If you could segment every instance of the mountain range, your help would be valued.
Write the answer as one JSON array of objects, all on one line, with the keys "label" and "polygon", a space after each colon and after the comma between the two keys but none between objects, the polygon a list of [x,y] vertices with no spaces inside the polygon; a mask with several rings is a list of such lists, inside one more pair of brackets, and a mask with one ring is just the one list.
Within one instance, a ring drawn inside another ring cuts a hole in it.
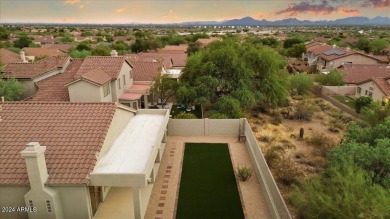
[{"label": "mountain range", "polygon": [[316,21],[304,20],[299,20],[295,18],[291,18],[280,20],[272,21],[264,20],[266,19],[261,20],[257,20],[251,17],[244,17],[240,19],[236,19],[221,21],[200,21],[184,22],[177,24],[180,25],[192,26],[203,25],[212,25],[235,26],[323,26],[327,25],[331,26],[336,25],[373,25],[390,26],[390,17],[384,17],[378,16],[372,19],[365,17],[355,16],[357,17],[351,17],[333,20],[320,20]]}]

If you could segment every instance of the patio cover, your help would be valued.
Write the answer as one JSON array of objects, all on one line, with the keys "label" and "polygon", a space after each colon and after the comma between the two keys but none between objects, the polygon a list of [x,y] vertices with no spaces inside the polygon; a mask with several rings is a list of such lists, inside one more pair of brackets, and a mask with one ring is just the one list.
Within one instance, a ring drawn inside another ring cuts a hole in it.
[{"label": "patio cover", "polygon": [[160,147],[167,125],[169,117],[169,112],[166,110],[143,110],[130,120],[119,136],[115,140],[110,149],[99,160],[90,176],[90,185],[111,186],[132,186],[145,187],[147,184],[147,178],[149,177],[154,165],[159,147]]}]

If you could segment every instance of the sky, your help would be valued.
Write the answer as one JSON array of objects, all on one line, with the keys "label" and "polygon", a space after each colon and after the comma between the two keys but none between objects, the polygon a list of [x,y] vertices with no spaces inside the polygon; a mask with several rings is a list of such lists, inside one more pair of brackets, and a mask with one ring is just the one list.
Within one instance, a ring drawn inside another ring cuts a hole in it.
[{"label": "sky", "polygon": [[41,22],[54,23],[115,23],[119,24],[128,23],[176,23],[188,21],[220,21],[232,19],[238,19],[246,16],[250,16],[258,20],[278,20],[288,18],[295,18],[301,20],[332,20],[354,16],[363,16],[371,18],[378,16],[390,16],[390,0],[291,0],[287,1],[283,0],[210,0],[150,0],[0,0],[0,23],[26,22],[29,23]]}]

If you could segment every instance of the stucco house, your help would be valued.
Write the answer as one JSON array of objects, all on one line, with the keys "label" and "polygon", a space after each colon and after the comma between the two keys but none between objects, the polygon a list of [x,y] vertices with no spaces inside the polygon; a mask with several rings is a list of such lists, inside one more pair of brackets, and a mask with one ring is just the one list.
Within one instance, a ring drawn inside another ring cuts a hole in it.
[{"label": "stucco house", "polygon": [[23,84],[26,89],[25,93],[23,94],[23,98],[29,97],[33,95],[37,92],[38,88],[36,85],[36,83],[52,76],[62,73],[64,73],[70,63],[70,57],[62,57],[59,56],[55,57],[50,57],[46,59],[31,63],[25,63],[27,62],[19,63],[11,63],[7,64],[3,71],[5,71],[1,75],[2,78],[15,78],[19,80]]},{"label": "stucco house", "polygon": [[390,66],[382,65],[373,65],[351,64],[346,64],[337,68],[343,75],[343,79],[346,85],[352,85],[356,86],[356,97],[363,96],[369,96],[373,98],[373,100],[380,101],[384,103],[388,102],[390,99]]},{"label": "stucco house", "polygon": [[92,219],[99,209],[99,204],[103,202],[112,187],[129,187],[132,191],[132,205],[127,207],[133,209],[135,219],[140,219],[144,216],[166,141],[166,131],[169,115],[168,110],[141,110],[137,111],[117,103],[80,103],[58,102],[0,102],[0,200],[0,206],[11,208],[0,212],[0,218],[5,219],[66,219],[70,218],[85,219]]},{"label": "stucco house", "polygon": [[4,48],[0,48],[0,65],[5,65],[9,63],[17,62],[21,62],[24,60],[22,60],[20,55],[16,53],[11,51]]},{"label": "stucco house", "polygon": [[355,64],[376,65],[378,64],[387,65],[388,61],[380,57],[373,56],[347,48],[342,48],[335,45],[332,46],[324,44],[318,43],[310,43],[306,45],[307,51],[303,58],[307,58],[308,66],[316,65],[318,70],[322,72],[328,72],[332,69],[337,68],[344,64]]}]

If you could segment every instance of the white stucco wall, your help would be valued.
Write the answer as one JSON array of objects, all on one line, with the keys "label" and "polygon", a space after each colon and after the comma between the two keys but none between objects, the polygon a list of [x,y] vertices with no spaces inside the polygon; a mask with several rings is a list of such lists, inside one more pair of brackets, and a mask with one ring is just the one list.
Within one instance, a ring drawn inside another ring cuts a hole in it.
[{"label": "white stucco wall", "polygon": [[21,98],[22,99],[29,97],[33,95],[38,91],[38,87],[35,84],[33,80],[29,79],[18,79],[18,81],[22,83],[22,84],[25,88],[25,92],[23,94]]},{"label": "white stucco wall", "polygon": [[[79,186],[57,187],[49,187],[57,192],[61,201],[62,211],[65,219],[71,218],[84,219],[92,219],[91,204],[90,198],[89,191],[87,186],[77,185]],[[29,191],[31,187],[21,186],[8,186],[6,187],[0,186],[0,207],[12,207],[10,206],[19,207],[26,207],[24,197]],[[10,213],[2,213],[0,210],[0,219],[27,219],[27,213],[16,212]],[[37,209],[37,211],[46,211],[46,209]]]},{"label": "white stucco wall", "polygon": [[101,86],[94,85],[90,83],[81,80],[69,85],[68,88],[70,100],[70,102],[102,102],[102,95]]},{"label": "white stucco wall", "polygon": [[359,95],[356,91],[356,95],[357,97],[362,96],[367,96],[369,95],[365,95],[366,90],[369,91],[371,90],[368,89],[371,87],[373,87],[373,91],[371,91],[373,94],[372,97],[374,101],[382,101],[385,96],[385,95],[382,91],[377,85],[375,82],[371,81],[370,81],[359,85],[357,86],[361,88],[361,92]]},{"label": "white stucco wall", "polygon": [[[130,72],[132,69],[130,65],[128,63],[124,62],[116,80],[114,80],[111,82],[112,100],[114,102],[118,102],[118,100],[119,96],[123,94],[125,90],[125,88],[128,88],[133,82],[131,78],[130,80]],[[123,84],[123,74],[125,77],[125,84]],[[118,79],[120,79],[121,86],[120,87],[118,83],[119,81]]]},{"label": "white stucco wall", "polygon": [[[26,207],[25,203],[24,196],[30,189],[29,187],[25,186],[0,186],[0,206],[1,208],[6,207]],[[27,219],[27,213],[23,212],[11,212],[9,213],[1,211],[3,209],[0,209],[0,218],[3,219]]]},{"label": "white stucco wall", "polygon": [[238,137],[239,129],[239,119],[209,119],[170,119],[168,125],[168,135],[173,136],[229,136]]}]

